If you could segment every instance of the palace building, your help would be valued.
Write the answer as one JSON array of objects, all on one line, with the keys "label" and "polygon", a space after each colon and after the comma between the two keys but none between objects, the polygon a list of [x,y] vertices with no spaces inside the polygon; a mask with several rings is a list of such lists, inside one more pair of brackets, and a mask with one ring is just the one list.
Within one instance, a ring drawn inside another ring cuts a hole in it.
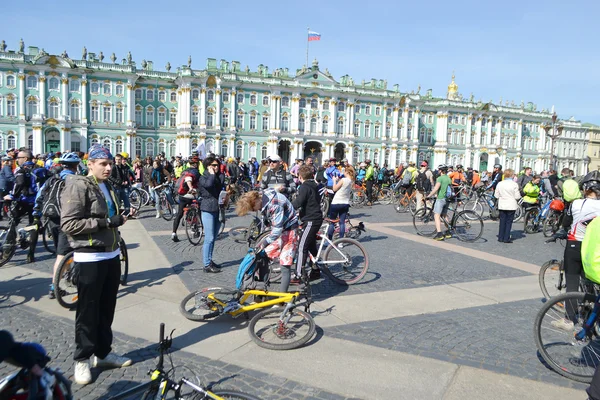
[{"label": "palace building", "polygon": [[95,54],[84,49],[78,60],[66,54],[52,55],[36,47],[25,47],[21,40],[17,50],[8,50],[3,40],[0,44],[0,150],[25,146],[37,153],[62,150],[85,151],[93,143],[101,143],[115,153],[123,151],[143,157],[165,152],[167,156],[188,155],[202,143],[209,152],[245,159],[277,153],[288,162],[313,154],[320,160],[330,157],[356,162],[368,159],[393,166],[401,162],[428,160],[434,167],[440,163],[460,164],[482,170],[491,170],[495,163],[518,170],[528,165],[538,172],[551,166],[553,149],[557,168],[568,167],[580,174],[587,171],[591,159],[587,156],[590,127],[574,119],[559,120],[563,134],[554,142],[548,135],[553,112],[546,109],[538,110],[534,103],[484,102],[460,95],[454,75],[444,97],[435,97],[433,90],[405,92],[381,79],[356,82],[348,75],[335,79],[327,69],[321,70],[317,61],[293,72],[284,67],[271,70],[263,64],[252,70],[235,61],[208,59],[203,69],[192,68],[192,59],[174,71],[168,62],[164,71],[156,71],[152,61],[134,62],[130,53],[118,63],[114,52],[107,61],[102,52]]}]

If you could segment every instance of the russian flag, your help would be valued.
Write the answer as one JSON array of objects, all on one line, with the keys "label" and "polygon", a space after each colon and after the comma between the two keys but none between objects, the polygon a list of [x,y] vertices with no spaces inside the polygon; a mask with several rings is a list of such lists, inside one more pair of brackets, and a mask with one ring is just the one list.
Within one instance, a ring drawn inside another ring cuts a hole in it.
[{"label": "russian flag", "polygon": [[319,41],[322,35],[316,32],[309,31],[308,34],[308,41]]}]

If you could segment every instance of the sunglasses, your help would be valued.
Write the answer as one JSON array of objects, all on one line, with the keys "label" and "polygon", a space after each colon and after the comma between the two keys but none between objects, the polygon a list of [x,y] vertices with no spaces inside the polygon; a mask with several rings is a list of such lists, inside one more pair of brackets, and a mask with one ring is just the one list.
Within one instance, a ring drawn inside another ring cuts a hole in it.
[{"label": "sunglasses", "polygon": [[216,163],[214,164],[210,164],[210,166],[217,167],[220,165]]}]

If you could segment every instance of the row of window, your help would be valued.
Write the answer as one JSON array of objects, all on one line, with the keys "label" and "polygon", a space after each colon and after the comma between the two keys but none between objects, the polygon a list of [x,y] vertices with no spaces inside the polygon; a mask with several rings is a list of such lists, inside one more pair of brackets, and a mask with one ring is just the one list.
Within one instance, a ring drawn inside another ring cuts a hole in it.
[{"label": "row of window", "polygon": [[[145,120],[142,119],[143,115],[142,110],[135,110],[134,116],[136,125],[149,127],[151,128],[155,126],[162,127],[166,127],[175,128],[177,125],[177,111],[168,111],[160,109],[156,112],[153,108],[145,109]],[[155,120],[155,114],[158,116],[158,121]],[[167,122],[167,114],[169,118]],[[159,124],[155,125],[156,121]]]},{"label": "row of window", "polygon": [[[144,89],[146,90],[139,89],[135,89],[135,100],[139,101],[143,99],[142,96],[143,92],[145,92],[145,100],[150,101],[155,101],[155,89]],[[167,101],[167,92],[160,90],[158,93],[158,101],[163,101],[161,102]],[[171,91],[169,97],[170,102],[175,103],[177,102],[177,95],[176,91]]]}]

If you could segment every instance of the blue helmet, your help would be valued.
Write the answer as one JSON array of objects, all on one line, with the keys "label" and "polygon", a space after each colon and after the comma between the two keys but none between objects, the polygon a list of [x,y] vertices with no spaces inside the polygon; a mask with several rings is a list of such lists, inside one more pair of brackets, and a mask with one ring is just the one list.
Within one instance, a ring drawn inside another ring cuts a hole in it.
[{"label": "blue helmet", "polygon": [[77,154],[73,152],[63,154],[59,160],[60,165],[61,164],[77,164],[81,162],[81,160]]}]

